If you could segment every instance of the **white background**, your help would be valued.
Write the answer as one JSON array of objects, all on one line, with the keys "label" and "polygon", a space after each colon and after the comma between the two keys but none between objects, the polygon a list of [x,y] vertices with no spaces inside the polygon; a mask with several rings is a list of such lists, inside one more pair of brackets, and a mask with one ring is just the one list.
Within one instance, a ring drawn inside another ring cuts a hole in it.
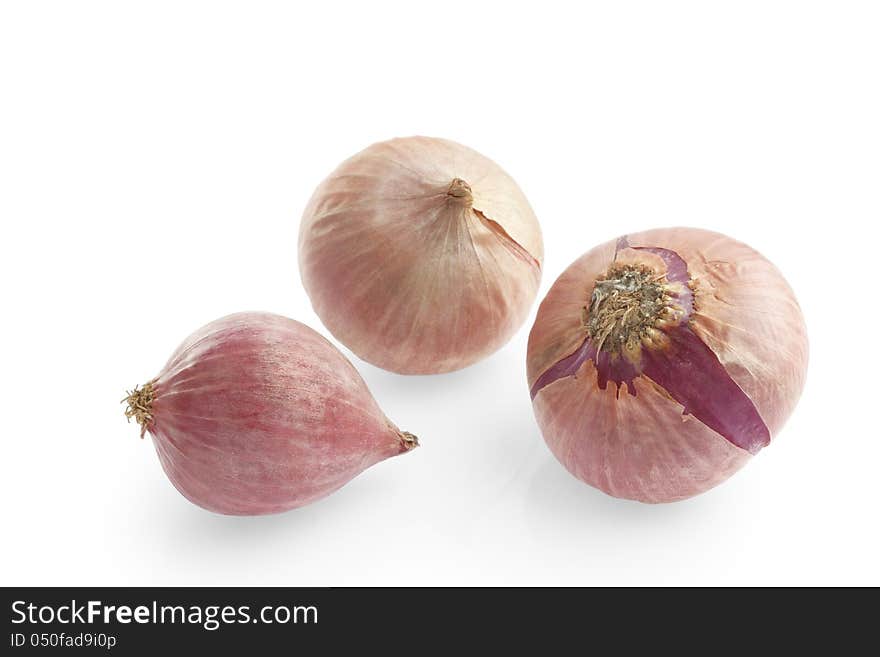
[{"label": "white background", "polygon": [[[4,2],[0,11],[0,267],[3,303],[0,423],[4,538],[0,574],[5,585],[714,584],[880,584],[876,343],[880,198],[880,8],[873,2],[703,2],[489,3],[444,1],[430,3]],[[309,507],[272,517],[238,518],[210,514],[185,501],[165,478],[151,445],[122,416],[123,391],[154,376],[180,341],[200,325],[235,310],[266,310],[288,315],[324,332],[299,282],[296,249],[299,215],[313,188],[339,161],[376,140],[415,134],[451,137],[492,157],[519,181],[543,224],[547,257],[540,297],[572,260],[596,244],[626,232],[671,224],[717,229],[755,246],[780,267],[800,298],[811,337],[811,367],[801,404],[777,440],[727,483],[693,500],[655,507],[608,497],[573,479],[550,455],[533,420],[524,372],[525,343],[535,312],[507,347],[467,371],[436,377],[400,377],[353,359],[390,419],[421,437],[422,448],[373,467],[337,493]]]}]

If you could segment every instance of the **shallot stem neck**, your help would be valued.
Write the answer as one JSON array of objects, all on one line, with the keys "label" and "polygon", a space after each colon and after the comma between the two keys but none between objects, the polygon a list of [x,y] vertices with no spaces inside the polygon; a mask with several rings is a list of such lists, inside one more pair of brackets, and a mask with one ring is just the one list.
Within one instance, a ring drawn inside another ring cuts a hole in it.
[{"label": "shallot stem neck", "polygon": [[469,184],[461,178],[454,178],[451,183],[447,191],[447,195],[452,198],[458,200],[469,207],[473,204],[473,193]]},{"label": "shallot stem neck", "polygon": [[406,451],[409,451],[419,446],[419,442],[417,437],[413,434],[409,432],[404,431],[400,432],[401,440],[403,446]]},{"label": "shallot stem neck", "polygon": [[154,386],[155,380],[145,383],[142,387],[135,386],[133,390],[127,391],[127,395],[121,402],[127,404],[125,416],[129,422],[133,417],[141,427],[140,437],[143,438],[149,426],[153,420],[152,406],[155,396]]}]

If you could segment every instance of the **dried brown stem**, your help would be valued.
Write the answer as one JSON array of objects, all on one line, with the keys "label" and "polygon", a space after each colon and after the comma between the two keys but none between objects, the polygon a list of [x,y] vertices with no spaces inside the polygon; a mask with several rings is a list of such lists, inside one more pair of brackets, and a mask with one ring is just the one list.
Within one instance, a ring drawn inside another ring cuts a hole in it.
[{"label": "dried brown stem", "polygon": [[417,437],[413,434],[405,431],[401,431],[400,434],[402,443],[404,447],[407,451],[411,450],[419,446],[419,442]]},{"label": "dried brown stem", "polygon": [[473,193],[469,184],[461,178],[456,178],[452,180],[446,194],[455,199],[461,199],[459,200],[469,207],[473,204]]}]

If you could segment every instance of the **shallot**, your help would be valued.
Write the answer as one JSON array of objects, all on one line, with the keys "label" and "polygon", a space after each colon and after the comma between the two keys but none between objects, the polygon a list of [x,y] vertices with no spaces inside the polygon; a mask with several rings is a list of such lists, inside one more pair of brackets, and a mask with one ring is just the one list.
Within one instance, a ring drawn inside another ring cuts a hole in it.
[{"label": "shallot", "polygon": [[524,320],[537,294],[544,250],[538,222],[527,200],[513,179],[491,160],[462,145],[442,139],[411,137],[374,144],[341,164],[315,191],[302,217],[299,244],[301,278],[315,310],[330,332],[362,359],[387,370],[408,374],[440,373],[463,368],[491,354],[505,344]]},{"label": "shallot", "polygon": [[542,303],[530,335],[527,359],[528,378],[537,422],[552,452],[574,476],[612,495],[647,502],[666,502],[686,498],[707,490],[727,479],[776,436],[795,406],[804,384],[808,357],[808,345],[803,316],[792,291],[776,267],[749,246],[714,232],[688,228],[669,228],[632,234],[596,247],[574,262],[556,281]]},{"label": "shallot", "polygon": [[354,367],[331,343],[307,326],[288,318],[266,313],[239,313],[213,321],[184,340],[157,377],[128,394],[126,415],[151,434],[161,464],[174,486],[193,503],[220,514],[247,515],[274,513],[302,506],[333,492],[371,465],[414,448],[418,443],[414,435],[401,431],[385,417]]}]

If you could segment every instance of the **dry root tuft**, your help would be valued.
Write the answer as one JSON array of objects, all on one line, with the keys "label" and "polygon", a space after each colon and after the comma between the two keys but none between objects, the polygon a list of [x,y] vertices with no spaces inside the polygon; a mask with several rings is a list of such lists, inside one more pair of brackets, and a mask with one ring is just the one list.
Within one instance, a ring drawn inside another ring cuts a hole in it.
[{"label": "dry root tuft", "polygon": [[624,351],[636,353],[648,330],[654,327],[665,313],[672,311],[667,307],[671,301],[667,294],[664,277],[645,267],[627,265],[623,267],[613,267],[603,279],[596,281],[590,300],[588,329],[598,351],[605,349],[613,353]]},{"label": "dry root tuft", "polygon": [[153,386],[155,379],[145,384],[141,387],[136,386],[133,390],[127,392],[127,396],[120,402],[128,404],[125,412],[125,416],[129,422],[133,417],[141,427],[140,437],[143,438],[149,426],[153,422],[152,408],[152,404],[154,400],[154,390]]}]

